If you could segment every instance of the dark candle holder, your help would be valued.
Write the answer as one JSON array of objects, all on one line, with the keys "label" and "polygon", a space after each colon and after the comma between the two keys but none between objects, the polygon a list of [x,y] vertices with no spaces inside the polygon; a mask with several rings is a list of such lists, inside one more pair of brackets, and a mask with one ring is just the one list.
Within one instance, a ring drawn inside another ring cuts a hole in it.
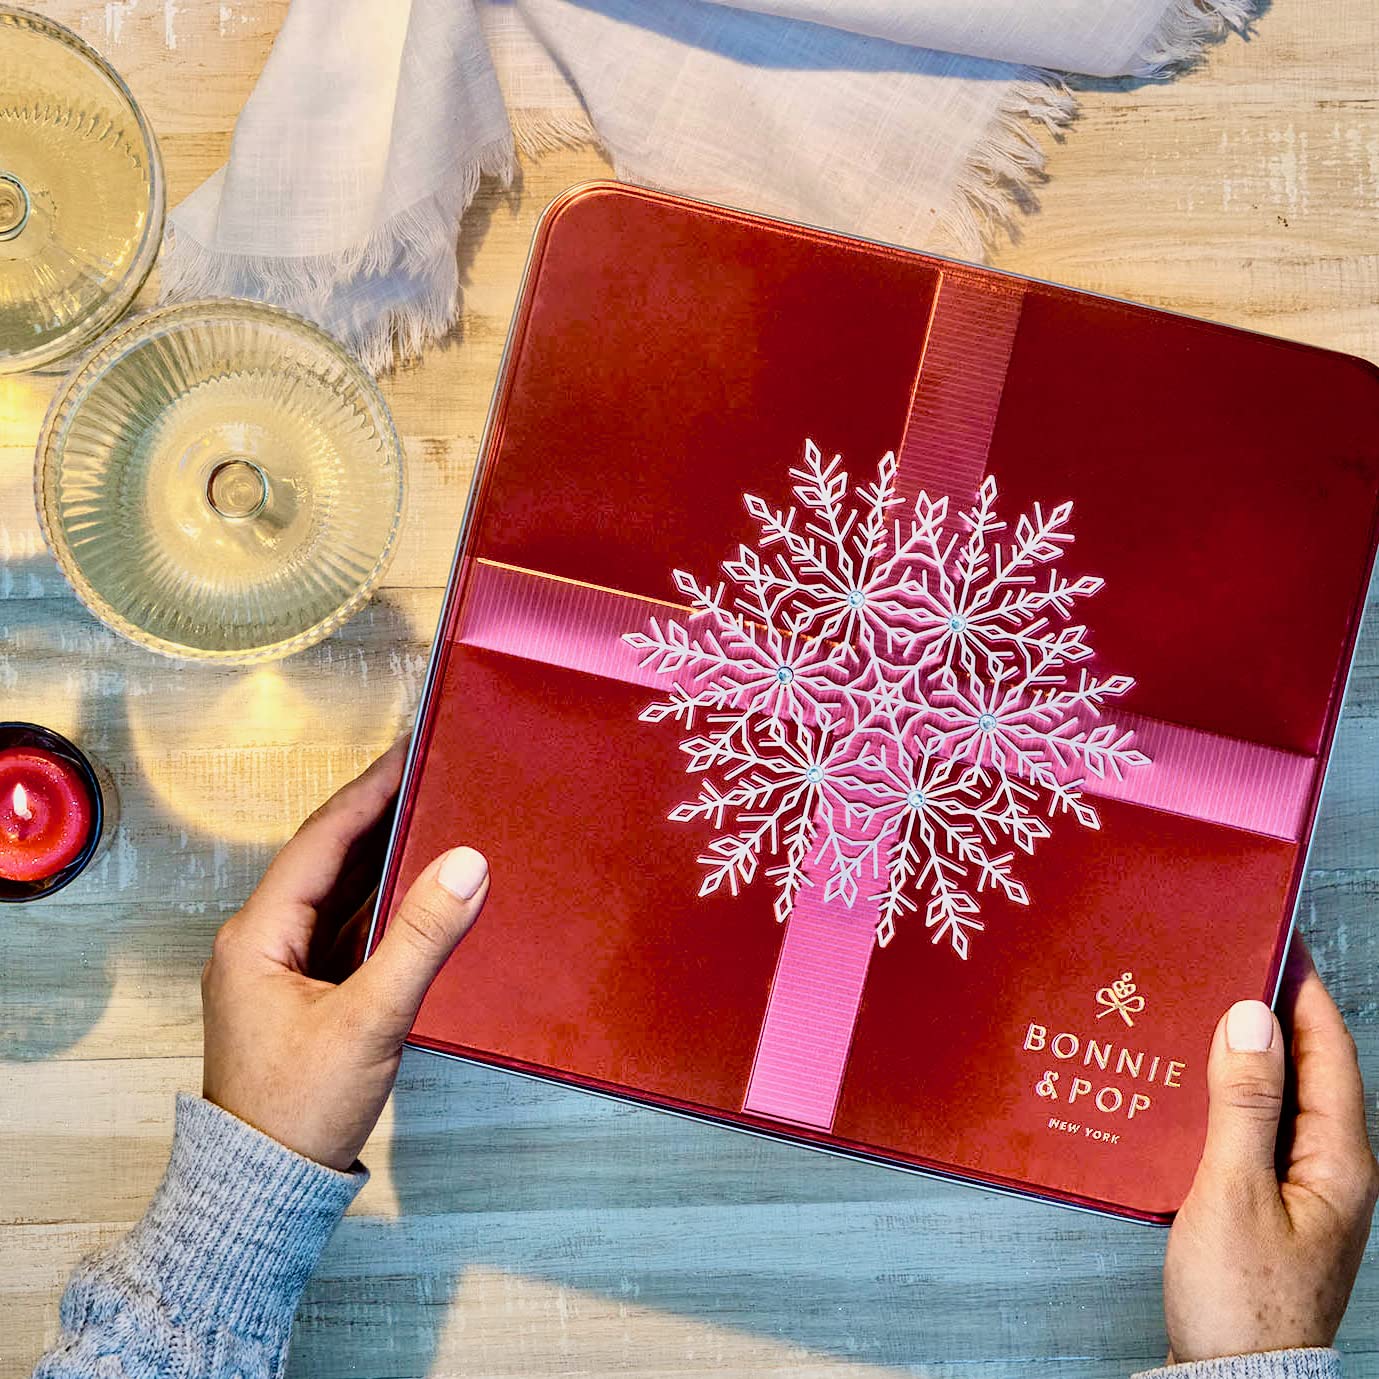
[{"label": "dark candle holder", "polygon": [[106,804],[99,776],[90,759],[68,739],[49,729],[33,723],[7,721],[0,723],[0,750],[13,747],[27,747],[46,751],[70,764],[79,774],[87,791],[91,807],[91,831],[80,853],[63,868],[49,877],[32,881],[18,881],[0,876],[0,903],[22,903],[44,898],[62,889],[83,872],[97,854],[106,822]]}]

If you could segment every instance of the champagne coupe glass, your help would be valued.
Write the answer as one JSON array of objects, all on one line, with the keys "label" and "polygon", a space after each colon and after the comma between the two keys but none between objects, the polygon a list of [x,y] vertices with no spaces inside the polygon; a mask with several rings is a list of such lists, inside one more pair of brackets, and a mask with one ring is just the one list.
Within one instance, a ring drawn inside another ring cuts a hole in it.
[{"label": "champagne coupe glass", "polygon": [[295,652],[327,636],[363,606],[387,569],[400,529],[404,495],[403,452],[383,397],[362,367],[326,333],[286,311],[246,301],[204,301],[168,306],[128,320],[99,341],[58,388],[38,443],[35,483],[41,528],[64,574],[85,606],[114,630],[152,650],[179,657],[239,663],[264,661]]},{"label": "champagne coupe glass", "polygon": [[119,317],[137,293],[154,263],[162,231],[165,199],[161,162],[153,133],[122,80],[96,52],[69,30],[37,14],[0,4],[0,373],[39,368],[81,348]]}]

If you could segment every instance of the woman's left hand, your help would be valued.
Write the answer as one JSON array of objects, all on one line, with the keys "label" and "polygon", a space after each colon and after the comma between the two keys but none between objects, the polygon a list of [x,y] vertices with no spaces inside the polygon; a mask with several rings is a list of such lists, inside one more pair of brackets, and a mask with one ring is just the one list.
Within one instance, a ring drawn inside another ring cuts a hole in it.
[{"label": "woman's left hand", "polygon": [[406,752],[400,743],[315,812],[278,854],[249,900],[218,932],[202,978],[205,1050],[203,1095],[215,1104],[304,1156],[339,1170],[351,1168],[381,1112],[396,1077],[403,1043],[428,987],[483,906],[489,887],[487,862],[475,849],[459,846],[433,861],[410,888],[371,958],[337,983],[357,957]]}]

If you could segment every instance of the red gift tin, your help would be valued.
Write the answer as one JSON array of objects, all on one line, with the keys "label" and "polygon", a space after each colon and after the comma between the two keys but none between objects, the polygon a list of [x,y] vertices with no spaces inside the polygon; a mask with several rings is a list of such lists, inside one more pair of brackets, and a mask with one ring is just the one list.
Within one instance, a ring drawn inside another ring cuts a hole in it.
[{"label": "red gift tin", "polygon": [[1379,411],[1375,369],[1358,359],[1029,280],[629,187],[596,183],[558,199],[538,230],[478,466],[409,760],[375,931],[414,876],[441,850],[469,841],[491,859],[487,911],[430,990],[412,1044],[833,1151],[1149,1221],[1166,1220],[1187,1192],[1205,1131],[1204,1057],[1216,1019],[1235,999],[1274,995],[1375,549]]}]

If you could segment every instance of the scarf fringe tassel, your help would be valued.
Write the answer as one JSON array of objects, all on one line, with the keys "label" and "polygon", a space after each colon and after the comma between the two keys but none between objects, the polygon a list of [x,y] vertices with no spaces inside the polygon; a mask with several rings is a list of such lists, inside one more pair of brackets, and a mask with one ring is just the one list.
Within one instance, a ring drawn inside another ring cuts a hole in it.
[{"label": "scarf fringe tassel", "polygon": [[[237,255],[210,251],[174,225],[169,225],[160,260],[160,301],[169,302],[221,297],[251,298],[276,305],[332,330],[373,374],[418,355],[452,328],[460,307],[456,253],[457,230],[485,174],[510,185],[516,168],[514,140],[510,137],[490,143],[456,171],[453,180],[434,195],[383,220],[364,244],[333,254],[290,256]],[[375,319],[350,324],[328,319],[331,301],[349,282],[390,275],[413,279],[413,292]]]},{"label": "scarf fringe tassel", "polygon": [[[953,203],[938,222],[946,247],[964,258],[981,259],[1004,237],[1017,236],[1019,214],[1034,209],[1036,186],[1046,178],[1046,152],[1038,137],[1038,127],[1055,137],[1078,116],[1077,100],[1058,73],[1026,67],[969,160],[955,190]],[[1134,76],[1166,78],[1200,61],[1206,46],[1234,32],[1245,34],[1257,8],[1257,0],[1175,0],[1141,50]]]},{"label": "scarf fringe tassel", "polygon": [[1131,75],[1142,77],[1162,77],[1175,74],[1199,61],[1206,46],[1222,39],[1231,33],[1246,34],[1258,8],[1258,0],[1175,0],[1137,55],[1138,64]]},{"label": "scarf fringe tassel", "polygon": [[[598,135],[584,112],[521,110],[510,112],[511,136],[480,149],[439,193],[384,220],[363,245],[332,255],[268,257],[214,253],[170,226],[160,264],[162,301],[239,295],[269,302],[324,324],[329,303],[342,286],[355,279],[394,274],[414,277],[417,291],[375,319],[334,329],[373,373],[414,357],[453,328],[461,302],[454,250],[458,228],[485,174],[512,183],[516,150],[533,157],[552,150],[598,144]],[[1077,101],[1058,74],[1030,67],[1023,70],[959,179],[951,204],[937,224],[942,248],[978,260],[1003,236],[1015,234],[1019,214],[1034,207],[1036,185],[1045,178],[1046,155],[1038,130],[1055,137],[1077,116]],[[1246,32],[1258,0],[1175,0],[1140,52],[1135,76],[1163,77],[1198,62],[1205,46],[1232,31]]]}]

